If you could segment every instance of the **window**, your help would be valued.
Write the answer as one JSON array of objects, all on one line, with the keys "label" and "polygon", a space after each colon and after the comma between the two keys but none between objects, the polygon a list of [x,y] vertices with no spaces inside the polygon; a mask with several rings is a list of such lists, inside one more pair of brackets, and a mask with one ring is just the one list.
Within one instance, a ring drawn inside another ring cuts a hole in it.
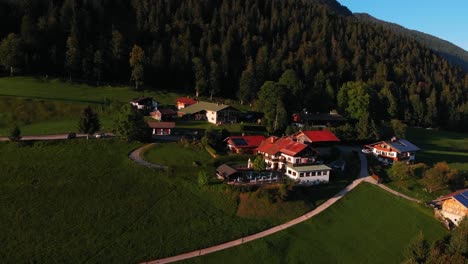
[{"label": "window", "polygon": [[211,120],[214,121],[214,118],[212,116]]},{"label": "window", "polygon": [[318,173],[317,171],[317,176],[321,176],[322,174],[322,172],[320,170]]},{"label": "window", "polygon": [[316,176],[316,172],[312,172],[312,176]]},{"label": "window", "polygon": [[286,173],[291,174],[291,171],[289,170],[286,171],[288,172]]},{"label": "window", "polygon": [[308,172],[307,171],[306,176],[310,176],[310,172]]},{"label": "window", "polygon": [[291,160],[290,156],[289,158],[288,156],[287,161],[290,162]]},{"label": "window", "polygon": [[299,175],[300,177],[304,177],[304,173],[300,173]]},{"label": "window", "polygon": [[296,176],[296,172],[292,172],[292,175],[295,176]]}]

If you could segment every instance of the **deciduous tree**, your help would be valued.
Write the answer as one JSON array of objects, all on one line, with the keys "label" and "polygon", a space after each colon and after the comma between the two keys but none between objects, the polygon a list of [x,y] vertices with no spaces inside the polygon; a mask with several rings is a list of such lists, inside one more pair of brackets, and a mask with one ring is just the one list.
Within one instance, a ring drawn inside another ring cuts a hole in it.
[{"label": "deciduous tree", "polygon": [[7,37],[2,40],[0,44],[0,63],[4,68],[10,72],[10,76],[13,76],[16,68],[20,66],[22,61],[23,51],[22,47],[21,40],[16,34],[10,33]]},{"label": "deciduous tree", "polygon": [[100,121],[96,112],[93,111],[90,106],[89,106],[84,109],[82,113],[79,121],[78,128],[79,132],[84,133],[88,134],[86,135],[91,135],[100,130]]},{"label": "deciduous tree", "polygon": [[144,72],[145,54],[143,49],[139,46],[135,44],[132,49],[130,56],[129,62],[132,69],[131,74],[131,80],[135,82],[135,89],[138,90],[141,84],[142,85],[143,84],[144,76]]},{"label": "deciduous tree", "polygon": [[121,109],[117,117],[114,121],[114,131],[116,135],[128,141],[140,141],[142,142],[149,141],[151,137],[151,131],[144,119],[144,116],[137,110],[129,104],[125,104]]}]

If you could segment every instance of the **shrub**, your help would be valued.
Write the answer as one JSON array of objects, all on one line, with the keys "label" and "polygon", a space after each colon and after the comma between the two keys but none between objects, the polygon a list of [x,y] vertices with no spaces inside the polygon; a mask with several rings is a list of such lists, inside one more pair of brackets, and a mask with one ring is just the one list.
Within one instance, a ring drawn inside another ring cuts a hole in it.
[{"label": "shrub", "polygon": [[198,177],[198,183],[199,187],[202,187],[208,185],[209,181],[208,175],[207,175],[206,171],[202,170],[200,172],[199,170]]},{"label": "shrub", "polygon": [[423,180],[425,185],[429,192],[433,192],[445,188],[449,182],[449,181],[457,179],[458,172],[454,169],[450,168],[446,162],[439,162],[434,165],[434,167],[430,169],[425,172]]},{"label": "shrub", "polygon": [[21,131],[17,124],[14,124],[11,128],[9,134],[9,139],[12,141],[17,142],[21,140]]}]

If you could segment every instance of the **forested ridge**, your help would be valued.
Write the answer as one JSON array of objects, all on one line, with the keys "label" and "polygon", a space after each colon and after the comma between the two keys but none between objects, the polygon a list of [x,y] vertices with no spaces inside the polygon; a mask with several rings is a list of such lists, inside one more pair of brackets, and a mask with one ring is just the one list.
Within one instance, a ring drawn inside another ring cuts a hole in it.
[{"label": "forested ridge", "polygon": [[253,103],[276,116],[285,116],[305,108],[313,112],[339,109],[343,114],[356,120],[369,118],[373,121],[400,119],[411,125],[439,127],[466,131],[468,127],[468,75],[416,41],[395,33],[388,29],[360,21],[351,15],[348,10],[332,0],[296,0],[284,1],[262,0],[93,0],[21,0],[23,1],[0,1],[0,59],[5,74],[18,72],[30,75],[54,75],[72,79],[87,80],[94,83],[111,82],[145,84],[148,88],[181,90],[186,93],[239,99],[243,103]]},{"label": "forested ridge", "polygon": [[408,29],[397,24],[384,21],[371,16],[371,15],[364,13],[355,13],[354,16],[363,21],[374,23],[379,26],[385,27],[405,36],[412,38],[418,41],[427,47],[435,51],[450,62],[463,68],[468,73],[468,51],[465,50],[447,41],[431,35],[419,31]]}]

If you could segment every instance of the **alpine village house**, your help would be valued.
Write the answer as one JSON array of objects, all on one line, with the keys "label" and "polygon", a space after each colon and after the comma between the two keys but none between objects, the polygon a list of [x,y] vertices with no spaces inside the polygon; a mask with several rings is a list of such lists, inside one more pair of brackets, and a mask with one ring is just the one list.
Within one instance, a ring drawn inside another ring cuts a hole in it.
[{"label": "alpine village house", "polygon": [[378,160],[384,163],[391,164],[397,161],[405,161],[408,163],[414,163],[415,159],[415,153],[421,149],[405,139],[399,139],[394,137],[390,140],[382,141],[364,146],[363,152],[370,153],[374,155]]},{"label": "alpine village house", "polygon": [[301,184],[309,185],[329,182],[331,168],[320,163],[317,159],[318,154],[313,148],[306,144],[294,141],[292,137],[287,136],[280,138],[273,135],[262,142],[256,151],[264,157],[268,170],[283,170],[285,175]]}]

